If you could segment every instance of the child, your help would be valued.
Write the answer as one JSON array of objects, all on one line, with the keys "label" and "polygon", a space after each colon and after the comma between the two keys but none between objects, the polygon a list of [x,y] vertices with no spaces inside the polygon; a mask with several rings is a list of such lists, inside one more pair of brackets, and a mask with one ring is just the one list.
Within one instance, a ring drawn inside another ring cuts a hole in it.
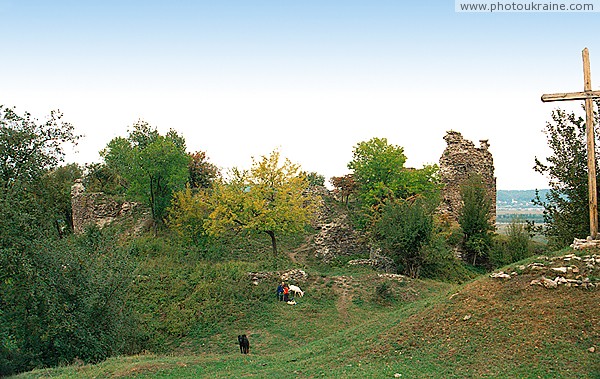
[{"label": "child", "polygon": [[286,302],[290,301],[289,300],[289,288],[287,284],[285,284],[283,290],[283,300]]}]

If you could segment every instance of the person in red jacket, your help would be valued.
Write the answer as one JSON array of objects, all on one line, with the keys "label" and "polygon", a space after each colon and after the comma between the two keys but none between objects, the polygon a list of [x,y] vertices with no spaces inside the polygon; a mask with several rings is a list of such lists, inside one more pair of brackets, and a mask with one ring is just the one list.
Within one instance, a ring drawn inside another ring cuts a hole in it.
[{"label": "person in red jacket", "polygon": [[283,290],[283,299],[285,302],[289,301],[289,288],[287,284],[285,284]]}]

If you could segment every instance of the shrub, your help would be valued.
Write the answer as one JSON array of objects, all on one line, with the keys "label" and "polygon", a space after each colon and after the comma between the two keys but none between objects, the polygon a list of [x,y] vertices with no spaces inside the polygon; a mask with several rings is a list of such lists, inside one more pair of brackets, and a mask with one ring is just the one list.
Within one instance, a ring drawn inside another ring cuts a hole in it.
[{"label": "shrub", "polygon": [[422,199],[417,199],[412,202],[406,201],[390,201],[384,207],[381,217],[374,227],[374,236],[383,250],[394,260],[397,265],[405,274],[415,278],[419,276],[419,272],[426,260],[426,252],[424,248],[431,240],[433,229],[433,220],[431,212]]},{"label": "shrub", "polygon": [[78,358],[86,362],[97,362],[112,355],[135,353],[143,349],[143,336],[137,333],[136,321],[127,304],[127,290],[132,281],[136,263],[123,248],[114,245],[112,239],[107,239],[93,227],[83,236],[66,239],[37,241],[19,256],[21,264],[10,280],[3,281],[1,287],[3,296],[0,341],[2,356],[0,360],[0,376],[34,368],[69,363]]},{"label": "shrub", "polygon": [[473,256],[473,266],[479,256],[487,260],[490,248],[492,244],[492,236],[491,232],[494,228],[490,221],[491,200],[487,193],[481,177],[477,175],[473,175],[464,183],[461,189],[461,195],[463,202],[463,207],[461,208],[458,220],[464,234],[463,245],[469,255]]}]

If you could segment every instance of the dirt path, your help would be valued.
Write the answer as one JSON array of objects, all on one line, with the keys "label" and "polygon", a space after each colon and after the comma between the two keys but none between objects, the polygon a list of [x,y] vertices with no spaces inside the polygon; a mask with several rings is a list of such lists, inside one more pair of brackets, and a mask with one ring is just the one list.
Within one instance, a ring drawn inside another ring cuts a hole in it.
[{"label": "dirt path", "polygon": [[335,288],[336,292],[340,295],[336,303],[336,307],[340,315],[341,320],[345,322],[349,322],[349,315],[348,308],[352,298],[351,294],[349,292],[351,288],[350,283],[352,278],[348,276],[340,276],[334,278],[336,287]]},{"label": "dirt path", "polygon": [[307,236],[303,244],[291,251],[287,252],[287,254],[291,261],[295,264],[301,264],[306,262],[308,255],[312,248],[312,242],[313,236]]}]

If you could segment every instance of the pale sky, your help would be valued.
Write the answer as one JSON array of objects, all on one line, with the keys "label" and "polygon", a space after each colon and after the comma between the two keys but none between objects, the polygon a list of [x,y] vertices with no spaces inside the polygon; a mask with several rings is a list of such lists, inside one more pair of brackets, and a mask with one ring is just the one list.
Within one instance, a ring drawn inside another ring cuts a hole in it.
[{"label": "pale sky", "polygon": [[0,33],[2,41],[0,104],[17,107],[19,114],[28,111],[41,119],[58,108],[83,136],[75,152],[69,151],[67,162],[100,162],[99,152],[113,137],[126,135],[128,127],[141,118],[163,133],[173,128],[185,137],[189,151],[206,150],[211,162],[222,168],[250,166],[251,157],[268,154],[275,148],[308,171],[315,171],[328,177],[347,174],[354,144],[379,136],[405,148],[409,167],[437,162],[445,147],[444,132],[454,129],[475,142],[488,138],[496,167],[498,189],[547,188],[547,179],[533,171],[534,157],[544,158],[549,154],[543,129],[555,107],[579,111],[581,102],[544,104],[539,100],[542,93],[583,91],[581,52],[584,47],[590,48],[593,90],[600,84],[600,39],[596,36],[600,13],[455,13],[453,1],[349,0],[287,0],[139,1],[135,0],[63,1],[0,0]]}]

